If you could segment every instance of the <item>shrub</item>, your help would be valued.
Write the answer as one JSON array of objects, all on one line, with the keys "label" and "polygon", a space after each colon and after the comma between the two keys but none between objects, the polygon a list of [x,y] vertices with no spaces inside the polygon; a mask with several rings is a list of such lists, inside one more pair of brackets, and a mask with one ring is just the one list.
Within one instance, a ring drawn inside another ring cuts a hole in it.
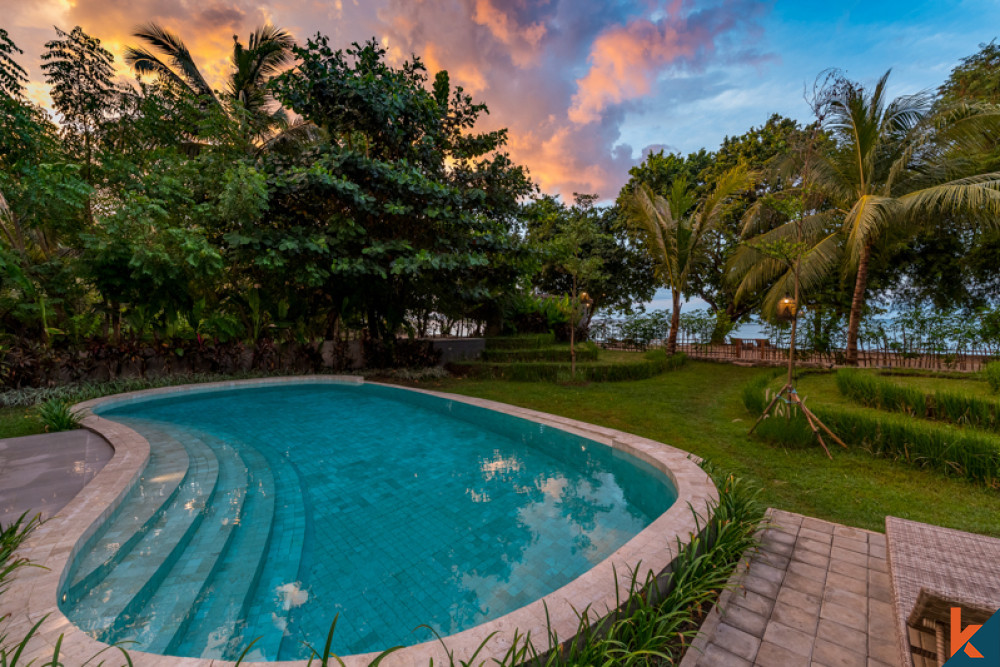
[{"label": "shrub", "polygon": [[[945,425],[930,423],[891,413],[875,414],[867,410],[833,405],[810,405],[810,409],[846,443],[860,446],[876,456],[902,460],[919,467],[930,467],[945,473],[958,475],[994,488],[1000,487],[1000,438],[990,434],[959,429]],[[789,444],[813,445],[815,438],[801,412],[793,409],[790,414],[764,419],[755,432],[764,439]],[[752,413],[761,414],[768,399],[768,378],[764,376],[753,381],[745,387],[743,394],[744,404]]]},{"label": "shrub", "polygon": [[994,393],[1000,393],[1000,361],[994,361],[985,365],[982,372],[985,379]]},{"label": "shrub", "polygon": [[493,337],[485,339],[485,346],[487,350],[511,349],[520,350],[547,347],[555,344],[555,336],[551,333],[544,333],[542,334]]},{"label": "shrub", "polygon": [[[526,349],[488,348],[484,350],[482,357],[484,361],[506,362],[529,361],[567,362],[571,361],[571,350],[566,346]],[[578,362],[591,361],[597,361],[600,349],[593,343],[585,342],[576,345],[576,358]]]},{"label": "shrub", "polygon": [[[456,362],[448,365],[448,369],[456,374],[489,379],[498,379],[514,381],[547,381],[551,382],[572,380],[570,363],[521,362],[507,363],[477,362]],[[640,361],[610,364],[578,364],[575,379],[579,381],[598,382],[639,380],[649,378],[669,370],[677,368],[686,363],[687,357],[682,352],[668,357],[663,350],[654,350],[644,354],[644,358]]]},{"label": "shrub", "polygon": [[71,410],[70,403],[64,399],[52,398],[38,407],[38,414],[47,432],[56,432],[76,429],[80,427],[80,416]]},{"label": "shrub", "polygon": [[866,406],[887,410],[904,412],[914,416],[925,417],[928,411],[928,402],[924,392],[914,387],[907,387],[861,371],[846,369],[841,369],[836,372],[836,380],[839,391],[844,395]]}]

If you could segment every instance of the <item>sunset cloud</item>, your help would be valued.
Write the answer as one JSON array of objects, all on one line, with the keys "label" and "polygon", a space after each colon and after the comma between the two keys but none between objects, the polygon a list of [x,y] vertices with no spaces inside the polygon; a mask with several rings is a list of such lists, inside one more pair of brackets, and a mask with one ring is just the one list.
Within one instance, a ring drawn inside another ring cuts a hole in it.
[{"label": "sunset cloud", "polygon": [[[608,106],[648,96],[657,80],[666,73],[680,71],[686,68],[701,70],[719,50],[715,40],[756,29],[753,21],[763,12],[761,3],[738,0],[731,0],[720,5],[695,10],[690,3],[676,0],[667,8],[665,17],[655,21],[641,17],[622,25],[611,26],[594,40],[589,57],[590,68],[585,76],[577,80],[578,89],[567,114],[573,122],[582,124],[595,122]],[[752,52],[745,52],[748,59],[756,60],[759,56]]]},{"label": "sunset cloud", "polygon": [[431,74],[447,68],[452,83],[488,105],[491,113],[482,118],[478,130],[509,128],[511,158],[526,165],[543,191],[568,196],[581,191],[612,199],[649,143],[676,144],[676,137],[662,135],[633,147],[623,140],[623,130],[641,115],[644,123],[683,93],[685,103],[724,93],[718,82],[693,93],[684,84],[695,74],[717,67],[738,67],[759,57],[753,47],[766,6],[749,0],[675,1],[668,5],[652,0],[611,3],[601,0],[349,0],[195,0],[42,0],[38,3],[19,3],[7,28],[26,51],[25,64],[33,67],[32,99],[44,100],[46,90],[36,64],[54,23],[67,30],[79,24],[114,52],[122,72],[121,55],[125,46],[137,42],[131,35],[137,25],[154,20],[184,39],[212,84],[220,87],[228,70],[233,34],[244,40],[253,28],[268,21],[290,30],[301,43],[319,32],[329,35],[333,45],[341,48],[376,36],[388,48],[390,61],[397,65],[415,54],[421,58]]},{"label": "sunset cloud", "polygon": [[474,22],[487,27],[492,36],[508,47],[512,61],[519,67],[526,68],[537,62],[541,43],[547,32],[546,26],[538,21],[527,25],[519,25],[516,19],[507,13],[507,9],[497,7],[492,0],[475,0],[472,17]]}]

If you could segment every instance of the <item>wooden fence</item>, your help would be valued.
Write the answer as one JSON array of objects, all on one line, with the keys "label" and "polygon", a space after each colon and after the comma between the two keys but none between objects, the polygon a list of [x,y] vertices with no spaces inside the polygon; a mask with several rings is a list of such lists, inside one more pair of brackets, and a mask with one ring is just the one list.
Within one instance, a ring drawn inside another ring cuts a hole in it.
[{"label": "wooden fence", "polygon": [[[877,345],[863,341],[859,345],[857,365],[861,367],[964,371],[969,372],[979,371],[986,362],[1000,359],[1000,350],[970,347],[957,349],[942,349],[941,345],[925,346],[908,345],[904,348],[890,340]],[[788,362],[787,340],[781,343],[768,338],[747,338],[729,337],[725,343],[715,344],[707,343],[704,336],[681,330],[678,335],[677,348],[692,358],[728,362],[779,366]],[[639,351],[664,346],[667,341],[667,331],[658,332],[639,338],[631,337],[613,323],[602,321],[598,327],[592,327],[592,340],[605,349]],[[830,367],[846,365],[846,353],[845,349],[819,350],[796,348],[796,362],[809,366]]]}]

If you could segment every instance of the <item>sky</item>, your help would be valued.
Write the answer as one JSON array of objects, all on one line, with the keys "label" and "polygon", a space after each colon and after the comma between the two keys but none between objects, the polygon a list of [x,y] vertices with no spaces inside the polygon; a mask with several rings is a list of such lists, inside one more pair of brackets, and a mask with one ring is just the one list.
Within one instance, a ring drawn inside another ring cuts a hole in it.
[{"label": "sky", "polygon": [[397,64],[416,53],[432,72],[447,68],[453,82],[490,107],[481,129],[509,128],[511,158],[527,167],[543,192],[569,197],[577,191],[614,199],[633,166],[650,150],[686,152],[716,148],[724,138],[763,124],[773,112],[809,122],[803,91],[823,69],[837,67],[855,80],[872,81],[892,67],[890,94],[904,94],[939,86],[959,60],[1000,35],[1000,0],[922,1],[843,0],[836,2],[717,0],[179,0],[0,0],[0,24],[26,53],[19,58],[32,79],[30,95],[41,104],[49,103],[38,60],[56,26],[68,31],[77,25],[100,39],[118,58],[136,26],[152,20],[177,33],[188,45],[210,80],[220,82],[227,69],[233,34],[245,41],[253,27],[269,21],[288,30],[300,41],[322,31],[336,47],[375,37],[388,46],[390,59]]}]

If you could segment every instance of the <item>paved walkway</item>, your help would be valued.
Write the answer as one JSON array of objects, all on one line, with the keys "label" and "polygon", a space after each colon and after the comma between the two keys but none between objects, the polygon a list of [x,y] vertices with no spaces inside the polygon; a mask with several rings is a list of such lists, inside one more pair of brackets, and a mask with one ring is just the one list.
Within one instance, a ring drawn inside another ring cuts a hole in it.
[{"label": "paved walkway", "polygon": [[105,439],[87,429],[4,439],[0,439],[0,523],[5,525],[15,520],[24,512],[41,513],[44,518],[49,518],[64,507],[104,466],[112,457],[114,450]]},{"label": "paved walkway", "polygon": [[808,666],[839,667],[897,667],[899,659],[884,535],[776,510],[769,510],[771,525],[763,532],[761,550],[738,572],[739,587],[724,593],[703,626],[703,633],[686,655],[681,667],[787,667]]}]

